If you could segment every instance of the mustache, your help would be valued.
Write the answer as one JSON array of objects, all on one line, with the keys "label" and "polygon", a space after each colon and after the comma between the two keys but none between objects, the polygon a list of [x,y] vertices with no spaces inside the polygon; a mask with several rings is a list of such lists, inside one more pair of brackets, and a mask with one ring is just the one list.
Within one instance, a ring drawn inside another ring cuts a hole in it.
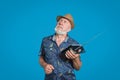
[{"label": "mustache", "polygon": [[56,28],[63,28],[62,25],[57,25]]}]

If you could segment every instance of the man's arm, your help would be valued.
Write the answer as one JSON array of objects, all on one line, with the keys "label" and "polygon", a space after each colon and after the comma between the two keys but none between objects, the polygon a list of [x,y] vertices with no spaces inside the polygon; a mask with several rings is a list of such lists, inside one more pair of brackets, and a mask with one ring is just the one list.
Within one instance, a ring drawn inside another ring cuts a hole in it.
[{"label": "man's arm", "polygon": [[79,70],[82,64],[82,62],[81,62],[79,57],[77,57],[71,61],[73,61],[73,67],[77,70]]},{"label": "man's arm", "polygon": [[43,58],[43,56],[40,56],[39,62],[42,67],[43,67],[44,69],[47,64]]},{"label": "man's arm", "polygon": [[40,61],[40,65],[44,68],[46,74],[50,74],[54,69],[54,67],[50,64],[46,63],[43,57],[44,56],[40,56],[39,63]]}]

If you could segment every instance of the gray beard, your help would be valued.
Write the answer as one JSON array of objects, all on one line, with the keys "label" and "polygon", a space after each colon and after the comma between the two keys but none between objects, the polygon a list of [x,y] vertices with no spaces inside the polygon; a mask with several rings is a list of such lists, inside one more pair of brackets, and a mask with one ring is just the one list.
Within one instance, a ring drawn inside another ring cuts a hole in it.
[{"label": "gray beard", "polygon": [[55,28],[55,32],[60,35],[66,34],[68,33],[57,29],[57,25]]}]

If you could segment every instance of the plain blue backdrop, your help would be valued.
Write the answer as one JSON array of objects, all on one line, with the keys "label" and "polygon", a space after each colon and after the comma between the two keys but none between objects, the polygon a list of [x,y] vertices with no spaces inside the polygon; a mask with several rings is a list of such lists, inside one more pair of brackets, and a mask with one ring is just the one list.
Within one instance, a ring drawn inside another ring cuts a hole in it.
[{"label": "plain blue backdrop", "polygon": [[78,80],[120,80],[120,47],[119,48],[120,42],[120,28],[119,30],[120,24],[120,1],[118,0],[43,0],[45,1],[39,0],[0,0],[0,80],[44,80],[44,72],[43,68],[39,65],[39,59],[38,54],[42,38],[46,36],[50,35],[54,33],[54,28],[56,24],[56,16],[61,15],[63,15],[69,13],[73,15],[75,24],[75,28],[70,32],[69,33],[70,36],[77,40],[81,44],[90,39],[90,38],[98,33],[103,32],[100,36],[93,40],[85,46],[86,52],[85,54],[81,54],[81,59],[83,63],[82,67],[79,71],[75,71],[77,79]]}]

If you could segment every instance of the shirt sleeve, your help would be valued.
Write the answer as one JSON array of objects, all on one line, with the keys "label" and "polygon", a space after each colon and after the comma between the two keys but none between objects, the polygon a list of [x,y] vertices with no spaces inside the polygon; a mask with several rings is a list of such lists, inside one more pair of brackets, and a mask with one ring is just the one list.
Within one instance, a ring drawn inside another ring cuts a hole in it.
[{"label": "shirt sleeve", "polygon": [[45,54],[44,47],[43,45],[43,41],[42,41],[39,52],[39,55],[37,56],[43,56],[44,58]]}]

